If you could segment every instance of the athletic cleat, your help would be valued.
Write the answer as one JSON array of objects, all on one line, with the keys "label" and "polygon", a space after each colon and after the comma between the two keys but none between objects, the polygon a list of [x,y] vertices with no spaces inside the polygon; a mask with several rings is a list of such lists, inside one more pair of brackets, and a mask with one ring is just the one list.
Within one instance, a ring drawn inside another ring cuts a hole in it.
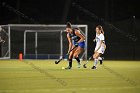
[{"label": "athletic cleat", "polygon": [[87,68],[86,63],[85,65],[84,63],[83,68]]},{"label": "athletic cleat", "polygon": [[69,66],[64,69],[71,69],[71,67]]},{"label": "athletic cleat", "polygon": [[96,66],[94,66],[90,69],[96,69]]}]

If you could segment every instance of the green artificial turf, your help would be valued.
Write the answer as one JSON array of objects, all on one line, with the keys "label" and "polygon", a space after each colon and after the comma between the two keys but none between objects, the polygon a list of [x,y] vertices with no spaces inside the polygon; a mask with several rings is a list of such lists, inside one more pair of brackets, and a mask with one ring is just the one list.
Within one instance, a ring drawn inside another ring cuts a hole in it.
[{"label": "green artificial turf", "polygon": [[91,60],[87,66],[89,68],[82,68],[84,67],[78,68],[76,67],[77,65],[76,61],[73,62],[73,68],[70,70],[61,69],[62,67],[66,67],[67,66],[67,62],[66,61],[62,61],[62,62],[58,64],[54,64],[54,60],[25,60],[21,61],[15,60],[0,60],[0,93],[139,93],[140,91],[140,61],[104,61],[103,65],[98,65],[97,69],[95,70],[89,69],[92,67],[93,63]]}]

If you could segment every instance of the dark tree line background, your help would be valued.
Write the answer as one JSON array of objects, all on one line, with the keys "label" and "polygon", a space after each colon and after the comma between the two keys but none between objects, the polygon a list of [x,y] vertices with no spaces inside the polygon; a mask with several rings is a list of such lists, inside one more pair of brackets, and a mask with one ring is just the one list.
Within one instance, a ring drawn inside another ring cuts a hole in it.
[{"label": "dark tree line background", "polygon": [[[104,27],[105,33],[107,48],[105,55],[104,55],[106,59],[110,59],[117,60],[115,59],[128,60],[139,60],[140,58],[140,54],[139,56],[140,50],[140,39],[139,41],[140,33],[140,19],[139,8],[140,10],[139,1],[137,0],[0,0],[0,24],[53,24],[64,24],[68,21],[69,21],[73,24],[87,24],[88,26],[88,56],[92,55],[94,49],[94,45],[95,45],[92,41],[95,35],[95,29],[96,25],[100,24]],[[12,46],[14,47],[11,51],[15,51],[16,48],[17,54],[21,51],[16,46]],[[15,58],[15,55],[11,57]]]}]

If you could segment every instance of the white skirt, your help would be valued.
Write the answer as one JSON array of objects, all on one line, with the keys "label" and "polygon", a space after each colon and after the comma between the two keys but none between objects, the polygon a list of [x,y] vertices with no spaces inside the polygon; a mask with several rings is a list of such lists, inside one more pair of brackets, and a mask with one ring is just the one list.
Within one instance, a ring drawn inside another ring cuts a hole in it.
[{"label": "white skirt", "polygon": [[[105,47],[101,46],[99,50],[96,52],[103,54],[104,54],[105,50]],[[94,49],[97,50],[98,46],[97,48]]]}]

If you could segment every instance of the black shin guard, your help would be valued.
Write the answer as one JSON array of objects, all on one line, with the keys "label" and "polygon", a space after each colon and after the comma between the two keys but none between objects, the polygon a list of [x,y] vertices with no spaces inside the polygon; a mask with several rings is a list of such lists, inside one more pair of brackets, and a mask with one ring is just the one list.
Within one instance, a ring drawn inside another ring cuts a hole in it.
[{"label": "black shin guard", "polygon": [[69,59],[69,66],[72,67],[72,59]]},{"label": "black shin guard", "polygon": [[80,61],[79,57],[75,57],[75,59],[76,59],[79,64],[80,62]]},{"label": "black shin guard", "polygon": [[104,63],[101,61],[103,60],[98,60],[100,61],[100,64]]}]

